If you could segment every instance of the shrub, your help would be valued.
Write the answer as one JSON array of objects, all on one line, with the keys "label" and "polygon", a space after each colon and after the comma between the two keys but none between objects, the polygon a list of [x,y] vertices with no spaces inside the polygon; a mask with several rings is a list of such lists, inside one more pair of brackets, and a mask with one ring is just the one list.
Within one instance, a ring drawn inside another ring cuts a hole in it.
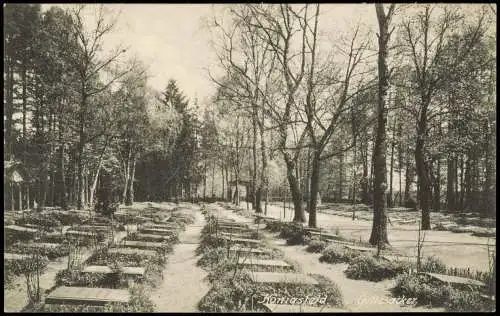
[{"label": "shrub", "polygon": [[43,229],[51,231],[58,227],[62,225],[61,222],[51,215],[45,214],[35,213],[37,214],[28,214],[23,217],[25,218],[20,218],[16,220],[16,225],[34,225]]},{"label": "shrub", "polygon": [[333,245],[326,247],[322,254],[322,255],[319,259],[320,262],[324,262],[333,264],[340,263],[346,263],[350,262],[355,258],[356,258],[362,254],[359,252],[350,250],[337,245]]},{"label": "shrub", "polygon": [[297,234],[298,232],[302,231],[302,227],[294,223],[284,223],[281,228],[279,237],[281,238],[285,238],[286,239],[291,238]]},{"label": "shrub", "polygon": [[429,305],[435,307],[440,307],[445,305],[454,291],[454,289],[450,286],[441,284],[437,281],[434,281],[427,276],[423,275],[409,274],[406,273],[401,275],[397,278],[395,287],[392,290],[393,295],[399,297],[403,296],[417,299],[417,305]]},{"label": "shrub", "polygon": [[42,272],[45,270],[49,262],[47,257],[37,255],[35,256],[28,256],[27,258],[15,260],[4,260],[4,271],[10,270],[11,273],[17,276],[25,274],[35,272],[38,268]]},{"label": "shrub", "polygon": [[346,277],[353,279],[360,279],[372,281],[379,281],[396,277],[398,275],[403,273],[409,269],[409,264],[402,262],[393,262],[381,259],[371,256],[360,256],[353,259],[345,271]]},{"label": "shrub", "polygon": [[303,230],[298,230],[300,231],[296,231],[292,232],[290,237],[288,237],[287,242],[286,240],[287,245],[302,245],[307,244],[311,240],[311,236],[310,232]]},{"label": "shrub", "polygon": [[490,312],[495,311],[495,306],[494,302],[488,298],[482,297],[478,291],[453,291],[446,307],[447,311],[454,312]]},{"label": "shrub", "polygon": [[211,248],[211,247],[204,250],[203,254],[200,258],[197,263],[198,266],[205,268],[211,269],[215,267],[216,265],[225,260],[228,256],[228,251],[226,247],[221,247]]},{"label": "shrub", "polygon": [[328,245],[328,243],[324,241],[316,240],[311,240],[309,243],[308,247],[306,249],[307,252],[316,253],[320,253],[324,251]]},{"label": "shrub", "polygon": [[447,269],[446,265],[438,258],[434,256],[430,256],[432,257],[427,257],[421,265],[421,271],[424,272],[435,273],[439,273],[443,274],[446,273]]},{"label": "shrub", "polygon": [[27,242],[32,240],[39,234],[35,232],[19,231],[10,229],[6,229],[5,232],[5,245],[10,245],[19,242]]},{"label": "shrub", "polygon": [[20,254],[28,254],[36,250],[38,254],[48,257],[49,260],[52,260],[69,255],[69,248],[68,244],[61,244],[57,247],[35,248],[28,244],[24,244],[18,243],[8,247],[8,252]]},{"label": "shrub", "polygon": [[66,226],[79,225],[83,223],[87,217],[85,217],[80,214],[73,212],[64,212],[58,211],[60,212],[52,212],[48,213],[48,215],[59,221],[61,225]]}]

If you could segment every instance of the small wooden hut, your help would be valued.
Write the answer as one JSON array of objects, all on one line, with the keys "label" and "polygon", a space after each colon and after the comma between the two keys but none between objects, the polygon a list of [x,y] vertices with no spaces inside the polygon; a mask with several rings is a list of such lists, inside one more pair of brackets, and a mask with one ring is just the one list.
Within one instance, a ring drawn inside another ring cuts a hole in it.
[{"label": "small wooden hut", "polygon": [[32,179],[27,170],[21,162],[13,160],[4,161],[4,210],[20,211],[31,208],[35,200],[30,195],[30,190]]}]

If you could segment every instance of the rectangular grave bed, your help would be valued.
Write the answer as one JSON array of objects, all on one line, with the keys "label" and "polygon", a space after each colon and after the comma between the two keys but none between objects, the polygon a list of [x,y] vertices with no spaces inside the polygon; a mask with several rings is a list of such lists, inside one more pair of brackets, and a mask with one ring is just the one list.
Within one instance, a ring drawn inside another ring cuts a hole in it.
[{"label": "rectangular grave bed", "polygon": [[180,227],[176,224],[169,224],[167,223],[163,224],[149,223],[146,223],[139,225],[138,229],[161,228],[159,229],[175,230],[179,228]]},{"label": "rectangular grave bed", "polygon": [[320,237],[320,239],[333,240],[342,240],[342,238],[336,235],[332,234],[330,234],[322,232],[310,231],[310,234],[313,236]]},{"label": "rectangular grave bed", "polygon": [[108,250],[108,253],[112,254],[131,255],[137,255],[154,257],[159,253],[155,252],[157,251],[140,249],[130,248],[112,248]]},{"label": "rectangular grave bed", "polygon": [[36,233],[39,231],[38,229],[21,226],[15,225],[10,225],[5,227],[5,230],[11,230],[19,232],[23,232]]},{"label": "rectangular grave bed", "polygon": [[147,234],[139,233],[138,233],[133,236],[137,239],[135,239],[133,240],[149,239],[161,241],[167,241],[171,239],[173,237],[169,235]]},{"label": "rectangular grave bed", "polygon": [[251,234],[249,233],[235,233],[223,232],[219,232],[220,236],[228,236],[233,238],[237,238],[248,239],[259,240],[257,239],[251,238]]},{"label": "rectangular grave bed", "polygon": [[172,229],[153,228],[142,228],[138,230],[141,233],[148,234],[167,235],[172,235],[177,234],[177,231]]},{"label": "rectangular grave bed", "polygon": [[278,283],[299,284],[318,285],[319,283],[317,280],[310,276],[304,274],[296,273],[290,273],[268,272],[249,272],[249,276],[251,277],[254,282],[261,283]]},{"label": "rectangular grave bed", "polygon": [[70,230],[66,231],[67,236],[68,235],[79,236],[97,236],[97,232],[79,231]]},{"label": "rectangular grave bed", "polygon": [[226,236],[220,236],[220,238],[234,243],[243,244],[255,245],[256,246],[261,244],[260,240],[249,239],[243,238],[233,238]]},{"label": "rectangular grave bed", "polygon": [[94,305],[101,306],[111,302],[120,303],[128,303],[130,299],[130,294],[128,290],[80,287],[63,287],[65,286],[57,288],[48,295],[45,300],[45,304],[59,304]]},{"label": "rectangular grave bed", "polygon": [[315,306],[304,304],[294,304],[296,305],[288,304],[262,304],[267,308],[268,308],[270,312],[281,313],[314,313],[329,312],[327,313],[336,312],[350,312],[344,309],[329,307],[331,306]]},{"label": "rectangular grave bed", "polygon": [[[81,271],[84,273],[101,273],[106,274],[113,273],[113,270],[108,266],[102,266],[90,265],[92,266],[87,266]],[[126,275],[135,276],[144,276],[145,272],[145,268],[143,267],[121,267],[120,271],[124,274]]]},{"label": "rectangular grave bed", "polygon": [[404,262],[417,263],[417,258],[415,257],[400,256],[390,255],[383,255],[382,258],[389,261],[398,262],[396,261]]},{"label": "rectangular grave bed", "polygon": [[375,248],[362,247],[358,246],[349,245],[345,245],[345,247],[351,250],[354,250],[364,252],[370,252],[375,250]]},{"label": "rectangular grave bed", "polygon": [[126,247],[130,247],[134,248],[136,247],[141,248],[139,247],[152,248],[161,248],[166,246],[166,244],[161,242],[154,242],[136,241],[124,240],[119,244]]},{"label": "rectangular grave bed", "polygon": [[8,253],[4,253],[4,260],[22,260],[30,257],[29,255],[23,254]]},{"label": "rectangular grave bed", "polygon": [[239,258],[238,263],[238,264],[247,265],[263,266],[276,267],[292,268],[292,266],[286,262],[282,260],[270,260],[272,259],[267,260],[250,258]]},{"label": "rectangular grave bed", "polygon": [[443,283],[449,284],[453,286],[454,285],[462,286],[463,285],[469,285],[483,287],[487,286],[483,282],[476,280],[463,277],[453,276],[435,273],[422,273],[424,274]]},{"label": "rectangular grave bed", "polygon": [[228,250],[231,252],[239,252],[243,254],[247,253],[256,254],[267,254],[267,252],[261,249],[244,247],[232,247]]}]

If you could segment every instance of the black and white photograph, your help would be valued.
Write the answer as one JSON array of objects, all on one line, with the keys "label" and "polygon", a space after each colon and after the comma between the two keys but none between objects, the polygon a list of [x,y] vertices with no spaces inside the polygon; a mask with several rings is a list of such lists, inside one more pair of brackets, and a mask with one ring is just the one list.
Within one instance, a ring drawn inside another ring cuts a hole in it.
[{"label": "black and white photograph", "polygon": [[247,313],[496,312],[496,104],[497,4],[491,3],[3,3],[4,260],[4,313]]}]

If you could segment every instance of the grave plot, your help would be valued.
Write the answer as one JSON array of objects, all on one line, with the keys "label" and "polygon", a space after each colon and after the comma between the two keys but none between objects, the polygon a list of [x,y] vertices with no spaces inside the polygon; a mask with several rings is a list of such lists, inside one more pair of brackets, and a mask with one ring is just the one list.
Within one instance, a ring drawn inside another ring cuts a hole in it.
[{"label": "grave plot", "polygon": [[119,245],[120,247],[127,248],[134,248],[141,249],[158,251],[160,253],[164,255],[167,253],[172,251],[172,243],[162,242],[152,242],[140,241],[122,240]]},{"label": "grave plot", "polygon": [[290,264],[283,260],[273,259],[257,259],[250,256],[238,256],[237,265],[245,268],[251,271],[266,272],[291,272],[296,269]]},{"label": "grave plot", "polygon": [[138,229],[145,228],[158,228],[170,230],[175,230],[180,228],[177,224],[173,223],[164,223],[160,224],[152,223],[145,223],[138,226]]},{"label": "grave plot", "polygon": [[167,235],[170,236],[174,235],[175,237],[178,233],[178,231],[174,229],[156,228],[146,228],[148,227],[139,229],[139,232],[145,234]]},{"label": "grave plot", "polygon": [[86,305],[94,305],[101,306],[110,303],[128,303],[130,299],[130,294],[128,290],[98,288],[76,287],[67,287],[63,286],[57,288],[48,295],[45,300],[45,304],[59,304],[63,305],[67,304]]},{"label": "grave plot", "polygon": [[468,278],[463,277],[453,276],[443,274],[426,272],[422,274],[427,276],[434,280],[435,280],[443,284],[447,284],[452,286],[452,287],[464,289],[469,289],[472,287],[485,288],[486,284],[480,281]]},{"label": "grave plot", "polygon": [[[306,304],[302,303],[288,304],[275,304],[265,303],[264,305],[268,310],[269,312],[282,313],[330,313],[345,312],[349,312],[348,310],[340,308],[336,308],[325,306],[313,306]],[[285,301],[287,298],[279,298],[271,296],[268,300],[271,301]],[[296,302],[300,299],[300,303],[306,301],[306,298],[297,298],[293,301]],[[291,298],[286,301],[290,301],[293,299]]]},{"label": "grave plot", "polygon": [[67,256],[69,253],[69,248],[68,244],[53,243],[39,242],[34,243],[17,243],[13,245],[7,246],[6,250],[12,253],[26,254],[35,253],[35,252],[43,256],[46,256],[49,260],[53,260],[57,258]]},{"label": "grave plot", "polygon": [[5,242],[8,246],[8,244],[12,244],[19,241],[27,241],[32,240],[41,233],[40,230],[32,228],[16,225],[7,225],[9,226],[5,226]]},{"label": "grave plot", "polygon": [[247,232],[232,232],[220,231],[216,233],[220,236],[223,236],[235,238],[244,239],[251,239],[258,240],[263,235],[260,235],[256,232],[251,232],[253,231]]},{"label": "grave plot", "polygon": [[261,245],[261,241],[253,239],[239,238],[232,238],[229,236],[221,236],[217,238],[219,238],[226,241],[227,242],[237,244],[242,244],[244,245],[257,247]]},{"label": "grave plot", "polygon": [[323,232],[313,231],[309,231],[312,237],[316,237],[320,239],[320,240],[324,240],[328,241],[332,240],[339,241],[343,241],[343,238],[337,235]]},{"label": "grave plot", "polygon": [[170,235],[165,235],[151,234],[137,233],[133,233],[128,235],[124,238],[124,240],[137,241],[150,241],[154,242],[167,241],[174,240],[176,236]]}]

